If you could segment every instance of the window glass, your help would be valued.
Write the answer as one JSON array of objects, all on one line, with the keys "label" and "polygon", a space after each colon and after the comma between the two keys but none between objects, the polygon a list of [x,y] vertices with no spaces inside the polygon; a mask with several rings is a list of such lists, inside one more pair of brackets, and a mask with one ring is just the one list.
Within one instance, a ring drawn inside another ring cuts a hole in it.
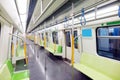
[{"label": "window glass", "polygon": [[42,32],[42,40],[44,40],[44,34]]},{"label": "window glass", "polygon": [[46,33],[46,41],[49,42],[48,35],[48,33]]},{"label": "window glass", "polygon": [[109,30],[109,35],[112,36],[120,36],[120,28],[114,27],[110,27]]},{"label": "window glass", "polygon": [[108,36],[108,28],[100,28],[97,30],[98,36]]},{"label": "window glass", "polygon": [[120,28],[118,27],[110,27],[106,28],[100,28],[97,30],[98,36],[119,36],[120,34]]},{"label": "window glass", "polygon": [[39,32],[39,37],[41,40],[41,34]]},{"label": "window glass", "polygon": [[65,33],[66,41],[66,46],[71,47],[71,42],[70,35],[70,31],[66,31]]},{"label": "window glass", "polygon": [[[97,36],[97,50],[99,55],[114,59],[119,60],[120,60],[120,38],[117,36],[120,36],[120,28],[118,27],[110,27],[106,28],[99,28],[98,27],[97,32],[100,36],[101,34],[105,37]],[[105,33],[106,34],[101,33],[103,32]],[[108,31],[106,32],[103,31]]]},{"label": "window glass", "polygon": [[77,36],[77,31],[78,30],[74,31],[74,47],[77,48],[78,48],[78,36],[77,38],[78,34]]},{"label": "window glass", "polygon": [[58,33],[57,32],[53,32],[52,35],[53,39],[53,43],[58,44]]}]

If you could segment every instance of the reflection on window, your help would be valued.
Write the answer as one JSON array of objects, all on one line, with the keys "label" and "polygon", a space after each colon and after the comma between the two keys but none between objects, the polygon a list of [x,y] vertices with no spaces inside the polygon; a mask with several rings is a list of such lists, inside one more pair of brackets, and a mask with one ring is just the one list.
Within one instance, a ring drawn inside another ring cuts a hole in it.
[{"label": "reflection on window", "polygon": [[99,28],[97,31],[99,36],[108,36],[108,29],[106,28]]},{"label": "reflection on window", "polygon": [[53,39],[53,43],[58,44],[58,33],[57,32],[53,32],[52,35]]},{"label": "reflection on window", "polygon": [[77,31],[74,31],[74,47],[77,48],[78,48],[78,36],[77,38],[78,34],[77,36]]},{"label": "reflection on window", "polygon": [[66,42],[66,46],[71,47],[71,42],[70,35],[70,31],[66,31],[68,32],[65,32]]},{"label": "reflection on window", "polygon": [[112,27],[102,28],[98,28],[97,31],[97,50],[99,55],[107,57],[118,60],[120,60],[120,26],[116,26],[118,27]]}]

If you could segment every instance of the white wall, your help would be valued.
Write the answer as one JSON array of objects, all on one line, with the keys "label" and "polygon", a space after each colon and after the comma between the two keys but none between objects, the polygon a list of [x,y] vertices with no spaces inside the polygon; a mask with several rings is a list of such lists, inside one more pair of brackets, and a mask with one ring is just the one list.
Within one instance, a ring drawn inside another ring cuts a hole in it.
[{"label": "white wall", "polygon": [[3,23],[2,22],[1,29],[1,34],[0,38],[1,36],[0,41],[0,65],[4,63],[9,56],[8,52],[9,53],[8,51],[10,47],[9,44],[9,37],[10,35],[8,34],[12,32],[12,28],[9,24]]},{"label": "white wall", "polygon": [[86,38],[82,37],[82,42],[83,44],[82,43],[83,47],[83,52],[92,53],[92,54],[96,54],[96,35],[95,28],[92,28],[92,37],[88,38]]}]

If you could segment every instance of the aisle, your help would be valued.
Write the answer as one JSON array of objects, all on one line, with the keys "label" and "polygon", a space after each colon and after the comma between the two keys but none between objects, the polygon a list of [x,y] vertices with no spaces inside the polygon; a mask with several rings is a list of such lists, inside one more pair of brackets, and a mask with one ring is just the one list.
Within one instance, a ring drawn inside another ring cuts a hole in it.
[{"label": "aisle", "polygon": [[39,47],[41,46],[36,45],[31,41],[28,40],[27,43],[28,44],[27,47],[27,51],[28,55],[29,63],[28,67],[30,71],[30,80],[90,80],[90,79],[81,73],[77,71],[63,61],[62,58],[53,56],[53,55],[48,53],[48,51],[47,51],[42,48]]}]

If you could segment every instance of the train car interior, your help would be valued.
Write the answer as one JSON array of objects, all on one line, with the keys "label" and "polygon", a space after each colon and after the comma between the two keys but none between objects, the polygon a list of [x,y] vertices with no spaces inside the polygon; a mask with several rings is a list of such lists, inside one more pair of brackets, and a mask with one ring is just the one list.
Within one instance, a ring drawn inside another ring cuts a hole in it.
[{"label": "train car interior", "polygon": [[0,0],[0,80],[120,80],[120,0]]}]

